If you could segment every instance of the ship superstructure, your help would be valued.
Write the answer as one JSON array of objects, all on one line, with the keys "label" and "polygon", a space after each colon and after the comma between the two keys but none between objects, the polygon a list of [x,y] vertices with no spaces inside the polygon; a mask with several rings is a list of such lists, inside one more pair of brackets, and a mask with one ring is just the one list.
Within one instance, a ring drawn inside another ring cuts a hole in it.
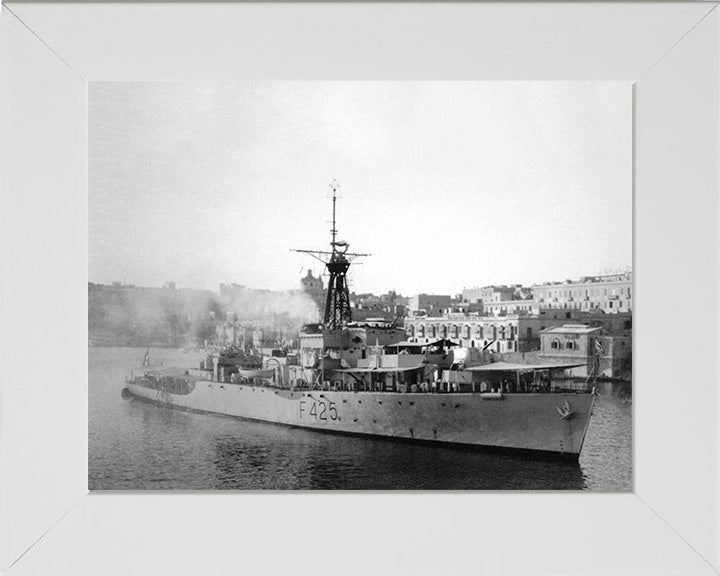
[{"label": "ship superstructure", "polygon": [[296,250],[322,261],[330,275],[322,324],[306,325],[300,335],[299,349],[293,354],[265,358],[260,365],[247,366],[242,359],[220,352],[208,355],[197,369],[165,371],[144,370],[126,381],[127,393],[171,406],[329,432],[364,435],[482,448],[523,450],[577,460],[581,451],[595,396],[586,389],[566,390],[553,383],[552,374],[573,367],[566,364],[519,365],[490,362],[484,351],[464,348],[449,340],[407,341],[404,329],[384,320],[352,321],[347,276],[352,260],[370,254],[350,253],[348,243],[337,239],[336,217],[337,183],[331,184],[333,211],[330,250]]}]

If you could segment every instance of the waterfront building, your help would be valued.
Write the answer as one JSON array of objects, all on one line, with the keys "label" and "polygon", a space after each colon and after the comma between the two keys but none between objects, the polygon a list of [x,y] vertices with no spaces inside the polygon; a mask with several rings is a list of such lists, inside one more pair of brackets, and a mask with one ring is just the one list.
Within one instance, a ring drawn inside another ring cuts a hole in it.
[{"label": "waterfront building", "polygon": [[494,316],[474,314],[452,313],[434,317],[430,316],[411,317],[405,318],[405,328],[408,339],[423,342],[431,341],[438,338],[449,338],[464,347],[485,349],[495,353],[528,352],[541,350],[540,334],[544,330],[561,326],[573,322],[580,326],[603,329],[603,335],[625,337],[631,342],[632,326],[632,317],[630,313],[616,314],[606,314],[601,311],[589,312],[572,309],[565,310],[549,309],[540,310],[538,314],[510,314]]},{"label": "waterfront building", "polygon": [[541,330],[548,328],[572,323],[595,327],[599,327],[603,329],[603,333],[607,335],[628,336],[632,335],[632,312],[624,312],[612,314],[608,314],[600,310],[588,311],[584,311],[576,309],[542,309],[538,312],[538,316],[541,320]]},{"label": "waterfront building", "polygon": [[539,356],[543,362],[552,363],[581,363],[585,365],[569,370],[573,376],[587,376],[596,372],[598,376],[615,377],[628,377],[631,372],[631,336],[607,335],[602,327],[596,327],[579,324],[566,324],[542,330],[540,334],[541,347]]},{"label": "waterfront building", "polygon": [[573,309],[587,311],[600,310],[606,313],[632,312],[632,272],[625,273],[583,277],[578,280],[566,280],[562,282],[550,282],[534,285],[532,288],[536,305],[541,308]]},{"label": "waterfront building", "polygon": [[464,347],[485,349],[495,353],[522,352],[538,349],[539,343],[539,334],[541,321],[538,317],[520,315],[494,316],[486,316],[463,314],[448,314],[438,317],[421,317],[407,318],[405,322],[407,338],[420,342],[426,342],[441,338],[446,338],[458,343]]}]

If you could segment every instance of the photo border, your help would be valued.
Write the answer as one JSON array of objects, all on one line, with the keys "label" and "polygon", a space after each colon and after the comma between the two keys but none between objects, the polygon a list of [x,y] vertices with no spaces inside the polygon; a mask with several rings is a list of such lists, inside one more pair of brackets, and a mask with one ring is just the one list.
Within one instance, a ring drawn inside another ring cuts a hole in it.
[{"label": "photo border", "polygon": [[[2,414],[0,520],[0,569],[13,576],[27,574],[287,573],[414,574],[488,573],[563,574],[715,574],[720,568],[720,458],[718,370],[719,284],[718,199],[720,15],[715,2],[616,3],[493,3],[135,4],[11,2],[0,13],[1,202],[0,217],[0,345],[10,360],[0,364]],[[92,80],[233,79],[621,80],[634,83],[634,490],[633,494],[478,492],[446,493],[87,493],[87,82]],[[691,308],[679,286],[699,287],[704,316]]]}]

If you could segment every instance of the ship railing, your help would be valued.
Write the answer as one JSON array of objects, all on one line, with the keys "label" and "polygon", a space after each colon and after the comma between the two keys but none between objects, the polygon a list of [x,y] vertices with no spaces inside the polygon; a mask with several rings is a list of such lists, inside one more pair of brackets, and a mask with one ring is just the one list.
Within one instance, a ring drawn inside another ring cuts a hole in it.
[{"label": "ship railing", "polygon": [[396,389],[386,388],[380,385],[376,385],[352,388],[344,387],[336,387],[324,388],[316,385],[312,386],[292,386],[284,389],[295,391],[320,392],[335,392],[372,393],[440,395],[452,394],[475,395],[491,393],[500,393],[507,396],[529,394],[559,394],[564,393],[589,394],[592,390],[581,387],[553,386],[549,387],[539,386],[528,386],[521,389],[506,388],[498,386],[485,388],[478,387],[474,390],[465,388],[455,389],[448,383],[440,383],[435,388],[425,389]]}]

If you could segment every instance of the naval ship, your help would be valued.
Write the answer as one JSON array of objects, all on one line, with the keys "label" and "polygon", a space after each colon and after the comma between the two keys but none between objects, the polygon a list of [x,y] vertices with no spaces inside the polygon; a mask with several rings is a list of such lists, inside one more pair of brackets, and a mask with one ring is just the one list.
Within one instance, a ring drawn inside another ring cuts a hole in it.
[{"label": "naval ship", "polygon": [[568,390],[552,383],[552,374],[578,365],[531,365],[490,362],[482,350],[462,347],[448,339],[408,339],[404,330],[391,321],[371,320],[353,323],[347,276],[352,260],[368,255],[348,252],[349,244],[336,238],[336,189],[333,185],[333,213],[330,250],[295,250],[310,255],[324,263],[329,279],[322,323],[305,326],[300,334],[299,350],[283,357],[267,357],[261,364],[248,367],[242,356],[220,350],[206,356],[197,368],[153,370],[147,366],[126,380],[123,395],[137,397],[180,409],[216,414],[331,433],[357,435],[480,449],[520,451],[542,456],[578,460],[596,397],[590,389]]}]

